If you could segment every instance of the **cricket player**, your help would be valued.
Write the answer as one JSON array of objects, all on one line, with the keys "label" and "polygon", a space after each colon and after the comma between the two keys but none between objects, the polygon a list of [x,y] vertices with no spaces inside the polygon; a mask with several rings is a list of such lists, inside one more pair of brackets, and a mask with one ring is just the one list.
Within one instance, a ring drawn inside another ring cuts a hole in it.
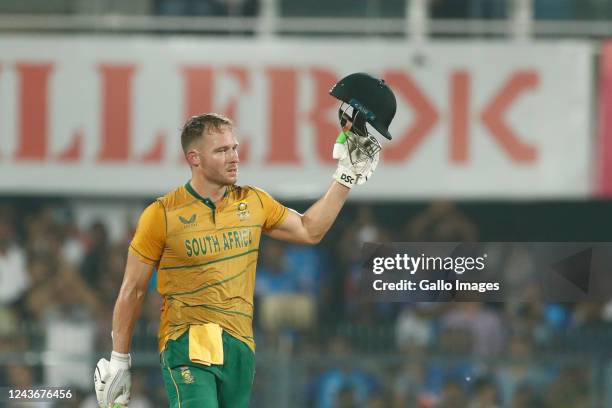
[{"label": "cricket player", "polygon": [[[237,185],[239,157],[231,120],[219,114],[209,113],[190,118],[183,128],[180,140],[192,177],[186,184],[159,198],[144,210],[129,248],[124,278],[114,309],[112,328],[113,349],[110,360],[100,359],[95,371],[94,380],[100,407],[128,406],[130,391],[130,342],[153,271],[157,270],[158,290],[163,298],[159,336],[160,365],[170,405],[174,408],[248,407],[255,371],[253,327],[253,301],[257,258],[262,233],[272,238],[299,244],[317,244],[331,227],[353,186],[365,183],[375,169],[380,149],[370,149],[370,138],[355,136],[351,119],[360,115],[356,108],[353,116],[345,117],[343,131],[334,146],[333,155],[339,161],[332,184],[324,195],[303,214],[287,208],[260,188]],[[370,154],[348,152],[352,141],[355,152],[375,152]]]}]

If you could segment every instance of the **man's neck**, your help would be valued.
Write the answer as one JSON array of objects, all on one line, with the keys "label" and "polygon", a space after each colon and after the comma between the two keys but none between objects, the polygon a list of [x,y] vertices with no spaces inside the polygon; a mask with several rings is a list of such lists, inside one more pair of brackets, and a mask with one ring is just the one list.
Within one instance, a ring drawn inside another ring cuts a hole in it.
[{"label": "man's neck", "polygon": [[206,181],[206,180],[194,177],[190,181],[191,186],[202,198],[208,198],[215,203],[220,202],[223,198],[226,192],[228,187],[224,185],[220,185]]}]

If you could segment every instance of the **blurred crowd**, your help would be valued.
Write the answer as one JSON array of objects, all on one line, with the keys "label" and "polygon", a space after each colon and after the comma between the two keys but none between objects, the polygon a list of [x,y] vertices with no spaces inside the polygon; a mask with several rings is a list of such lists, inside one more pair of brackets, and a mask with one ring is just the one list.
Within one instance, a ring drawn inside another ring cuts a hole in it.
[{"label": "blurred crowd", "polygon": [[[607,346],[612,339],[612,304],[600,303],[547,304],[541,301],[493,303],[438,303],[364,302],[360,292],[360,248],[364,242],[423,241],[479,241],[481,227],[457,206],[449,202],[436,202],[405,215],[403,219],[385,217],[384,212],[367,205],[349,205],[321,245],[305,247],[263,240],[257,275],[255,327],[259,365],[252,406],[269,406],[270,387],[274,390],[279,380],[274,371],[280,358],[288,358],[296,368],[290,370],[289,400],[301,402],[291,406],[328,407],[515,407],[587,407],[604,398],[607,364]],[[96,360],[111,351],[111,314],[123,275],[128,244],[134,231],[134,220],[127,220],[122,234],[111,240],[107,224],[100,220],[80,229],[68,203],[51,203],[23,209],[15,200],[0,207],[0,384],[27,387],[40,384],[72,387],[79,396],[72,406],[95,407],[91,382],[92,368]],[[161,300],[153,277],[133,344],[134,354],[156,353],[156,338]],[[141,365],[136,358],[132,408],[160,406],[165,397],[157,364]]]}]

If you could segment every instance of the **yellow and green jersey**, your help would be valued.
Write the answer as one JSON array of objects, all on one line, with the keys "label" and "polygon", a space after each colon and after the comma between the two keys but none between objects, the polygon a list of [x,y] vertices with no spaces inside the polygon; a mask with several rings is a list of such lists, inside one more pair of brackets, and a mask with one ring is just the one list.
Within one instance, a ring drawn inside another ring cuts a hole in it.
[{"label": "yellow and green jersey", "polygon": [[163,296],[159,337],[159,350],[163,350],[168,340],[175,340],[193,324],[216,323],[233,336],[243,341],[254,351],[255,346],[252,329],[255,276],[261,232],[274,228],[286,218],[288,210],[264,191],[253,187],[230,186],[220,204],[216,205],[209,199],[203,198],[187,183],[157,200],[146,208],[140,218],[130,249],[143,262],[157,266],[157,284],[159,293]]}]

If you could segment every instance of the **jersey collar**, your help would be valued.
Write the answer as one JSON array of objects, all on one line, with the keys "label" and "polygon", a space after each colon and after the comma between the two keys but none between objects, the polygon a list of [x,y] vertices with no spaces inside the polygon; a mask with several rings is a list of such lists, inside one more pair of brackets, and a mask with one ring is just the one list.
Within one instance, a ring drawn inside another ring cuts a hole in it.
[{"label": "jersey collar", "polygon": [[[217,209],[217,208],[214,202],[209,198],[205,198],[200,195],[192,186],[189,180],[185,185],[186,190],[197,199],[202,202],[213,211]],[[228,186],[224,194],[223,199],[225,199],[228,197],[230,189],[232,188],[232,186]]]}]

